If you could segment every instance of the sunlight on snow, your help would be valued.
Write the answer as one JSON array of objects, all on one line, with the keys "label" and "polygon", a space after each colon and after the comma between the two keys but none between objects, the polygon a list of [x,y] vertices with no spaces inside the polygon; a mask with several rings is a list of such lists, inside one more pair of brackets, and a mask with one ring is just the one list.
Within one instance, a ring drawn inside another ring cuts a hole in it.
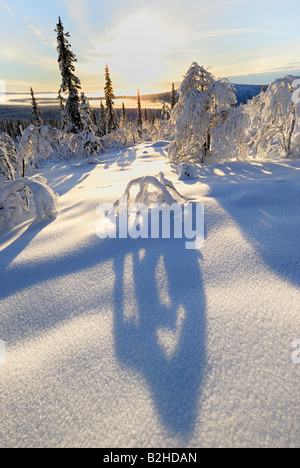
[{"label": "sunlight on snow", "polygon": [[161,328],[157,330],[157,336],[158,342],[161,348],[164,352],[167,358],[170,359],[173,357],[179,344],[180,338],[183,328],[184,321],[186,316],[186,313],[183,307],[184,306],[180,306],[177,312],[177,320],[175,329],[167,327]]},{"label": "sunlight on snow", "polygon": [[170,296],[169,291],[169,287],[167,278],[167,274],[166,270],[163,256],[161,256],[159,260],[157,265],[156,274],[157,290],[159,299],[161,304],[166,307],[171,307],[172,302]]},{"label": "sunlight on snow", "polygon": [[140,262],[145,258],[146,252],[144,248],[142,249],[140,249],[139,252],[139,260]]}]

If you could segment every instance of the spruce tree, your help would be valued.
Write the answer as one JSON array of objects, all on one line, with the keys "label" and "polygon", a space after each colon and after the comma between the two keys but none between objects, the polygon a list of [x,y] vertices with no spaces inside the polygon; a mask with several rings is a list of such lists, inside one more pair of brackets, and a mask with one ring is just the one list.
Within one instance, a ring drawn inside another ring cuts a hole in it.
[{"label": "spruce tree", "polygon": [[114,110],[114,100],[115,98],[112,85],[112,81],[110,77],[110,73],[108,65],[106,63],[105,72],[105,87],[104,89],[106,105],[106,135],[114,131],[119,128],[118,120],[116,114]]},{"label": "spruce tree", "polygon": [[140,129],[142,126],[142,117],[141,100],[139,90],[137,92],[137,125]]},{"label": "spruce tree", "polygon": [[43,125],[43,122],[41,117],[41,113],[36,99],[34,93],[33,89],[31,86],[30,90],[32,102],[32,110],[33,120],[34,126],[38,127]]},{"label": "spruce tree", "polygon": [[124,102],[122,102],[121,117],[121,127],[124,127],[126,125],[127,119],[126,111],[125,107]]},{"label": "spruce tree", "polygon": [[161,112],[161,119],[165,121],[166,120],[168,120],[170,116],[170,112],[168,108],[164,102]]},{"label": "spruce tree", "polygon": [[80,109],[81,117],[83,124],[83,128],[84,126],[83,132],[87,132],[96,130],[95,129],[95,127],[92,114],[92,110],[89,103],[87,98],[83,92],[82,91],[80,98]]},{"label": "spruce tree", "polygon": [[105,108],[101,100],[100,103],[100,112],[98,126],[98,134],[101,138],[102,137],[106,134],[106,117]]},{"label": "spruce tree", "polygon": [[64,130],[65,129],[67,128],[69,122],[68,119],[66,109],[65,99],[63,97],[60,91],[60,89],[58,95],[57,99],[59,100],[59,104],[61,116],[61,122],[60,129]]},{"label": "spruce tree", "polygon": [[97,128],[93,120],[93,111],[90,106],[88,100],[82,91],[80,98],[80,109],[81,117],[83,124],[82,136],[83,140],[83,146],[86,153],[90,155],[98,151],[100,147],[100,143],[98,138],[96,136]]},{"label": "spruce tree", "polygon": [[177,101],[177,98],[175,89],[175,85],[173,82],[172,84],[171,101],[171,108],[172,110],[175,106]]},{"label": "spruce tree", "polygon": [[68,95],[65,108],[67,121],[64,130],[71,133],[81,133],[83,126],[79,110],[79,105],[80,101],[79,92],[81,85],[79,78],[75,74],[75,68],[74,64],[77,60],[75,55],[71,50],[71,46],[68,41],[70,34],[64,32],[64,28],[60,17],[55,31],[57,32],[57,41],[58,45],[57,50],[59,55],[58,59],[59,67],[62,77],[62,83],[59,91],[59,95],[64,94]]}]

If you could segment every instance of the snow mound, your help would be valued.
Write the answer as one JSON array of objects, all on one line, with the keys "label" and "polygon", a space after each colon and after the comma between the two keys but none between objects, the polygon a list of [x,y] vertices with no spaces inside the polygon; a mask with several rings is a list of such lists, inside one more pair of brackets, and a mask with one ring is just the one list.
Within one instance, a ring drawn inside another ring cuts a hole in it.
[{"label": "snow mound", "polygon": [[195,168],[193,166],[183,163],[184,164],[180,164],[178,168],[179,174],[179,180],[183,180],[196,179],[198,178]]},{"label": "snow mound", "polygon": [[38,176],[36,177],[25,177],[20,179],[4,182],[0,187],[0,217],[2,224],[2,228],[8,227],[12,227],[24,212],[30,213],[31,211],[30,201],[32,201],[35,209],[35,214],[37,219],[41,220],[45,218],[54,218],[57,213],[58,205],[58,197],[47,184],[47,181],[44,177]]}]

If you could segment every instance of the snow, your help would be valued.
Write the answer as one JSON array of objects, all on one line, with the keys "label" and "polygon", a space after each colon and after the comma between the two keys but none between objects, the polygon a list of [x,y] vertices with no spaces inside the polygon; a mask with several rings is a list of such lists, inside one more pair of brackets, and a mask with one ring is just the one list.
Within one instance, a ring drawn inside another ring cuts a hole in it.
[{"label": "snow", "polygon": [[42,220],[44,217],[49,219],[56,216],[58,207],[57,196],[47,185],[47,180],[42,177],[38,176],[36,177],[24,177],[20,179],[12,180],[3,182],[0,186],[0,205],[1,215],[0,213],[1,226],[8,227],[6,226],[12,227],[22,215],[23,211],[30,212],[30,205],[29,199],[32,198],[34,205],[34,211],[37,219]]},{"label": "snow", "polygon": [[[178,171],[168,164],[166,142],[153,144],[149,143],[99,156],[99,164],[89,165],[85,162],[45,162],[38,173],[59,196],[60,208],[56,219],[38,222],[28,217],[12,230],[0,232],[0,265],[2,276],[0,287],[0,338],[6,343],[6,364],[0,364],[0,381],[2,408],[0,419],[1,447],[300,447],[299,388],[300,366],[292,362],[293,343],[300,338],[299,246],[300,220],[299,195],[300,161],[285,160],[252,163],[234,162],[207,165],[198,170],[198,179],[178,181]],[[160,172],[173,183],[179,194],[205,204],[206,239],[200,251],[186,250],[182,239],[99,239],[96,233],[98,204],[112,203],[124,192],[130,181],[146,177],[159,177]]]},{"label": "snow", "polygon": [[184,163],[183,164],[179,164],[178,168],[179,176],[179,180],[184,180],[195,179],[198,177],[195,168],[192,168],[194,167]]}]

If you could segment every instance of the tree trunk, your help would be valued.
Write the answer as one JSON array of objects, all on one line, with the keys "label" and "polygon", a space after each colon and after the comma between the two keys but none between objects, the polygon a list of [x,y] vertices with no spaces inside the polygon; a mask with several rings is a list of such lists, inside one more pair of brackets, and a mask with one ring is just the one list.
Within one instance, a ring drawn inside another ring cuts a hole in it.
[{"label": "tree trunk", "polygon": [[291,148],[292,138],[295,129],[296,121],[296,114],[295,107],[293,104],[293,118],[291,127],[288,138],[287,147],[287,157],[289,156]]}]

